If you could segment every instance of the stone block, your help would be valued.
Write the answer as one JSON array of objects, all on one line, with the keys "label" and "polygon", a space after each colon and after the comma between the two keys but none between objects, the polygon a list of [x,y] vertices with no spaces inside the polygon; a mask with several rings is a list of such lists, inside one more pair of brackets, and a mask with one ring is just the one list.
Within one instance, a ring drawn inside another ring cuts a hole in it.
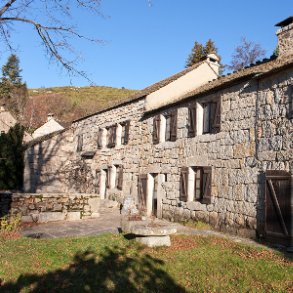
[{"label": "stone block", "polygon": [[171,246],[171,241],[169,236],[167,235],[165,236],[153,236],[147,237],[149,236],[143,237],[135,237],[136,241],[149,247],[167,246]]},{"label": "stone block", "polygon": [[97,197],[92,197],[94,198],[89,198],[88,201],[88,203],[90,207],[92,212],[97,212],[99,210],[100,206],[100,199]]},{"label": "stone block", "polygon": [[81,212],[68,212],[66,215],[66,216],[65,220],[70,221],[74,221],[81,220]]},{"label": "stone block", "polygon": [[37,222],[39,223],[43,223],[57,221],[61,221],[65,220],[66,214],[59,212],[44,212],[46,213],[37,214],[39,215],[34,215],[34,217],[37,217]]}]

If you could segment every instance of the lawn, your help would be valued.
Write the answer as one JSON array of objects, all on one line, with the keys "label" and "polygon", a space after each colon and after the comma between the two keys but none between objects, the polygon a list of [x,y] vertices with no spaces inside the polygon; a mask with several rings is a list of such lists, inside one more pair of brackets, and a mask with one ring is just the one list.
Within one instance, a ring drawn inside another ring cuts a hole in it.
[{"label": "lawn", "polygon": [[23,238],[12,240],[0,240],[0,292],[165,292],[289,292],[293,292],[293,263],[281,254],[268,249],[253,247],[213,237],[191,236],[172,236],[172,246],[168,248],[148,248],[140,246],[132,240],[127,240],[121,235],[106,234],[98,237],[89,237],[58,239],[31,239]]}]

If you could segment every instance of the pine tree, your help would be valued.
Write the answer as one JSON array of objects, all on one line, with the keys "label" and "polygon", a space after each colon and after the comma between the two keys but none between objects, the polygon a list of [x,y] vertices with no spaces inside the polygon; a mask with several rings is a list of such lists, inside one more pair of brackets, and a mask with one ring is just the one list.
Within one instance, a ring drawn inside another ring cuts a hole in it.
[{"label": "pine tree", "polygon": [[24,133],[24,129],[20,124],[16,124],[14,127],[10,128],[9,133],[2,133],[0,136],[0,189],[21,189],[23,184],[23,172],[24,168],[23,155],[23,149],[22,142]]},{"label": "pine tree", "polygon": [[14,54],[11,54],[8,59],[6,64],[2,66],[2,82],[7,82],[11,85],[16,86],[21,86],[22,84],[22,79],[20,74],[22,70],[20,69],[19,65],[19,61],[18,57]]},{"label": "pine tree", "polygon": [[21,71],[19,64],[19,59],[15,54],[11,54],[6,63],[2,67],[2,75],[0,83],[0,97],[1,103],[5,103],[10,111],[12,111],[16,116],[20,113],[24,106],[27,99],[28,94],[26,84],[22,82]]},{"label": "pine tree", "polygon": [[205,45],[204,49],[204,53],[206,57],[209,54],[214,53],[216,54],[218,50],[217,49],[215,46],[214,41],[213,41],[210,39],[209,38]]},{"label": "pine tree", "polygon": [[194,44],[193,48],[186,62],[186,68],[191,66],[199,62],[205,58],[208,56],[206,55],[213,53],[218,55],[217,52],[218,51],[214,43],[215,42],[210,39],[208,39],[208,40],[204,46],[196,41]]},{"label": "pine tree", "polygon": [[195,41],[194,45],[190,54],[186,62],[186,68],[191,66],[197,63],[203,59],[205,55],[204,50],[204,46],[196,41]]}]

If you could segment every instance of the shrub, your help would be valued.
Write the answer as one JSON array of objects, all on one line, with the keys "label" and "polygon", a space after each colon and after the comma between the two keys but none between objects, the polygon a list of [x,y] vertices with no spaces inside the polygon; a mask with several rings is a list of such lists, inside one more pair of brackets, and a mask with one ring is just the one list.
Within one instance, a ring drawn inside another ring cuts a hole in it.
[{"label": "shrub", "polygon": [[18,238],[20,234],[18,233],[20,232],[21,218],[19,215],[13,215],[9,216],[5,216],[1,218],[0,219],[0,239],[11,239]]}]

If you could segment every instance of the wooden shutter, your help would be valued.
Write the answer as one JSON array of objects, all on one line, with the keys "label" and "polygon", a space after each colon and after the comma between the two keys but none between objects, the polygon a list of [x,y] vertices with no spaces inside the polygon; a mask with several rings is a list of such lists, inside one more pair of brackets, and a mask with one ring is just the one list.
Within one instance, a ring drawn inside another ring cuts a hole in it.
[{"label": "wooden shutter", "polygon": [[219,99],[217,102],[211,104],[211,119],[212,123],[211,128],[211,133],[218,133],[220,131],[221,113],[221,104]]},{"label": "wooden shutter", "polygon": [[153,142],[154,144],[158,144],[159,143],[160,131],[160,115],[158,115],[154,117],[153,124]]},{"label": "wooden shutter", "polygon": [[81,152],[83,147],[83,134],[79,134],[78,136],[77,147],[77,152]]},{"label": "wooden shutter", "polygon": [[203,196],[202,203],[206,204],[210,204],[211,202],[211,193],[212,175],[212,167],[203,167],[202,170],[202,185],[203,191],[202,189]]},{"label": "wooden shutter", "polygon": [[146,208],[147,196],[147,184],[148,178],[147,174],[142,174],[144,175],[139,175],[138,188],[138,195],[139,205],[141,209],[145,209]]},{"label": "wooden shutter", "polygon": [[122,144],[127,145],[129,141],[130,122],[131,121],[126,121],[124,127],[125,127],[124,138],[124,143]]},{"label": "wooden shutter", "polygon": [[177,110],[176,110],[171,113],[171,141],[176,141],[177,137]]},{"label": "wooden shutter", "polygon": [[96,186],[97,192],[98,194],[100,190],[100,186],[101,174],[100,170],[96,170]]},{"label": "wooden shutter", "polygon": [[180,200],[183,201],[187,201],[188,193],[188,167],[183,167],[181,168],[180,181]]},{"label": "wooden shutter", "polygon": [[111,139],[111,146],[112,148],[115,147],[116,143],[116,136],[117,124],[114,125],[110,128],[112,128]]},{"label": "wooden shutter", "polygon": [[266,173],[265,203],[265,234],[267,240],[280,243],[280,244],[289,245],[290,243],[290,238],[293,244],[293,228],[291,224],[292,219],[290,218],[292,217],[290,209],[291,201],[291,176],[288,172],[279,170],[268,170]]},{"label": "wooden shutter", "polygon": [[98,149],[101,149],[102,147],[102,138],[103,130],[101,129],[100,128],[98,132],[98,136],[97,145]]},{"label": "wooden shutter", "polygon": [[121,165],[118,166],[117,179],[117,189],[122,190],[123,184],[123,166]]},{"label": "wooden shutter", "polygon": [[293,119],[293,85],[289,85],[288,90],[289,107],[289,119]]},{"label": "wooden shutter", "polygon": [[188,137],[195,137],[197,134],[196,129],[197,131],[196,118],[196,105],[194,105],[188,108]]},{"label": "wooden shutter", "polygon": [[108,166],[108,169],[105,171],[107,172],[106,185],[107,188],[110,188],[110,184],[111,176],[112,166]]}]

